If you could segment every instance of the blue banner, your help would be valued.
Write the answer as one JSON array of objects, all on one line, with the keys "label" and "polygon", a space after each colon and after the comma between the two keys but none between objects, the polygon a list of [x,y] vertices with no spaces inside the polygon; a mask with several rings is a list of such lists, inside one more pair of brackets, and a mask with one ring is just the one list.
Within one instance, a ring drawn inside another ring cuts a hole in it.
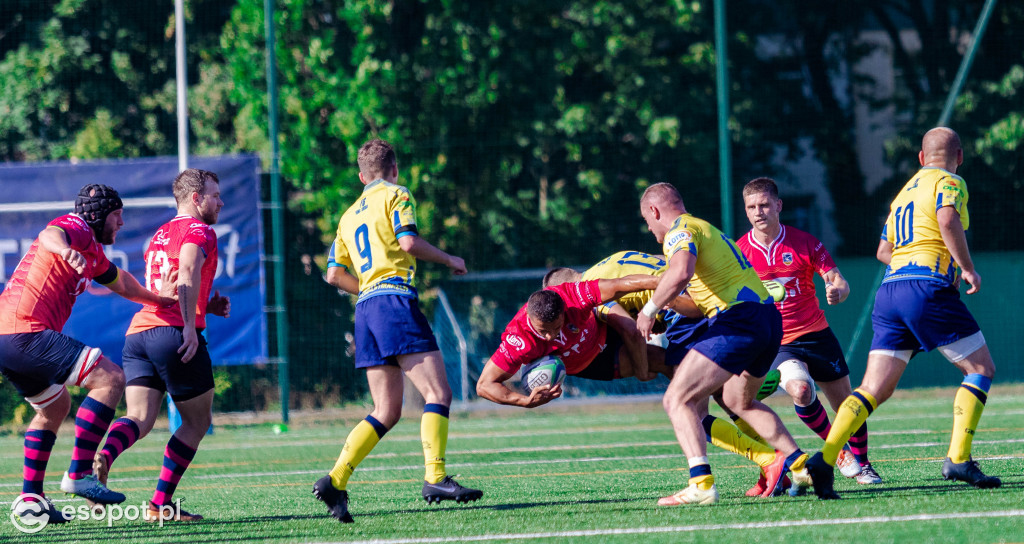
[{"label": "blue banner", "polygon": [[[82,186],[92,183],[100,183],[115,187],[124,202],[124,224],[114,244],[105,247],[106,254],[114,264],[143,281],[145,248],[156,230],[177,213],[171,185],[178,172],[178,158],[161,157],[145,159],[0,165],[0,190],[4,196],[0,206],[0,287],[4,287],[20,259],[46,224],[55,217],[72,212],[75,197]],[[261,213],[259,205],[259,158],[251,155],[190,158],[190,167],[213,171],[219,176],[221,195],[224,205],[214,229],[218,235],[219,261],[213,288],[231,299],[231,318],[208,316],[206,333],[214,365],[228,365],[267,362],[267,326],[264,312],[265,288],[262,263],[263,243]],[[133,315],[142,306],[119,297],[95,282],[77,301],[63,332],[91,346],[98,347],[111,359],[120,363],[125,333]]]}]

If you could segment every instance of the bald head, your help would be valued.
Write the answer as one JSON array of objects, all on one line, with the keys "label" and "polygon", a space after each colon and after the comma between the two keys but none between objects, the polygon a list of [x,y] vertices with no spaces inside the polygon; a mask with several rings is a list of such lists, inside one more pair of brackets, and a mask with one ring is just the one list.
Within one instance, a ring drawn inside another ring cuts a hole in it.
[{"label": "bald head", "polygon": [[927,131],[922,140],[922,146],[919,157],[922,166],[938,166],[954,172],[962,161],[962,149],[959,137],[955,131],[946,127],[937,127]]}]

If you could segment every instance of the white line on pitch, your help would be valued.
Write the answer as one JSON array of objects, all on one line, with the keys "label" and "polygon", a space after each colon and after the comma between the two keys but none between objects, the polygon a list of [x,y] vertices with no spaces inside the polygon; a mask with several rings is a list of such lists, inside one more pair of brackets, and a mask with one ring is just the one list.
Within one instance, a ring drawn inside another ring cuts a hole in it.
[{"label": "white line on pitch", "polygon": [[1001,511],[925,514],[901,516],[881,516],[850,518],[807,520],[809,519],[726,524],[673,526],[663,527],[622,528],[534,533],[517,533],[451,537],[391,539],[356,541],[341,541],[319,544],[341,544],[345,542],[352,544],[434,544],[454,542],[480,542],[496,540],[534,540],[538,539],[598,537],[603,536],[679,533],[687,533],[728,530],[756,530],[761,531],[767,528],[779,528],[900,523],[908,522],[1017,517],[1024,515],[1024,510],[1006,510]]}]

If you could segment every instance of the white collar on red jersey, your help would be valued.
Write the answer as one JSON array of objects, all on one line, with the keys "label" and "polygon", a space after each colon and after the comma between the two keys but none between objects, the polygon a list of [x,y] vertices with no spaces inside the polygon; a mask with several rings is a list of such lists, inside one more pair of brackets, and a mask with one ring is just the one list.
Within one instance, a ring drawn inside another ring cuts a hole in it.
[{"label": "white collar on red jersey", "polygon": [[785,237],[786,231],[786,226],[780,223],[780,233],[766,246],[760,242],[754,234],[753,228],[748,234],[748,239],[752,247],[756,250],[760,251],[765,257],[766,261],[769,265],[774,264],[773,254],[782,241]]}]

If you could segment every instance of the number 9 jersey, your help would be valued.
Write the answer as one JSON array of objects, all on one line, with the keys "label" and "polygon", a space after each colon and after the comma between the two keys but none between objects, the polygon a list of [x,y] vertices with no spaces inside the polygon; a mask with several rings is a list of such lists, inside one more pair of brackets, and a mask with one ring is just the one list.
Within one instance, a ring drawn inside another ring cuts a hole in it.
[{"label": "number 9 jersey", "polygon": [[[178,270],[180,250],[184,244],[191,243],[197,245],[205,258],[200,271],[200,288],[197,303],[195,325],[198,331],[205,328],[206,309],[218,263],[218,249],[216,233],[211,226],[200,220],[188,215],[178,215],[159,228],[150,241],[145,253],[145,287],[153,293],[159,293],[161,288],[161,272]],[[184,326],[179,304],[160,307],[147,304],[134,316],[126,334],[132,334],[158,327],[171,326],[180,327]]]},{"label": "number 9 jersey", "polygon": [[770,296],[753,267],[730,238],[708,222],[688,214],[684,214],[677,218],[664,237],[663,250],[668,262],[678,251],[688,251],[697,258],[694,272],[686,291],[706,317],[710,317],[742,302],[754,302],[774,304],[774,299]]},{"label": "number 9 jersey", "polygon": [[892,257],[886,269],[883,283],[908,279],[921,279],[942,280],[951,283],[956,279],[958,268],[942,238],[937,219],[937,211],[945,206],[952,206],[959,214],[962,227],[966,231],[969,226],[969,215],[967,210],[968,194],[966,183],[962,178],[943,169],[934,167],[924,167],[903,187],[893,201],[881,237],[894,245]]},{"label": "number 9 jersey", "polygon": [[402,249],[398,242],[400,237],[418,235],[415,218],[415,201],[406,187],[379,179],[366,185],[360,197],[343,215],[339,223],[334,249],[334,261],[359,280],[359,301],[381,294],[401,295],[416,298],[417,294],[413,286],[416,259]]}]

